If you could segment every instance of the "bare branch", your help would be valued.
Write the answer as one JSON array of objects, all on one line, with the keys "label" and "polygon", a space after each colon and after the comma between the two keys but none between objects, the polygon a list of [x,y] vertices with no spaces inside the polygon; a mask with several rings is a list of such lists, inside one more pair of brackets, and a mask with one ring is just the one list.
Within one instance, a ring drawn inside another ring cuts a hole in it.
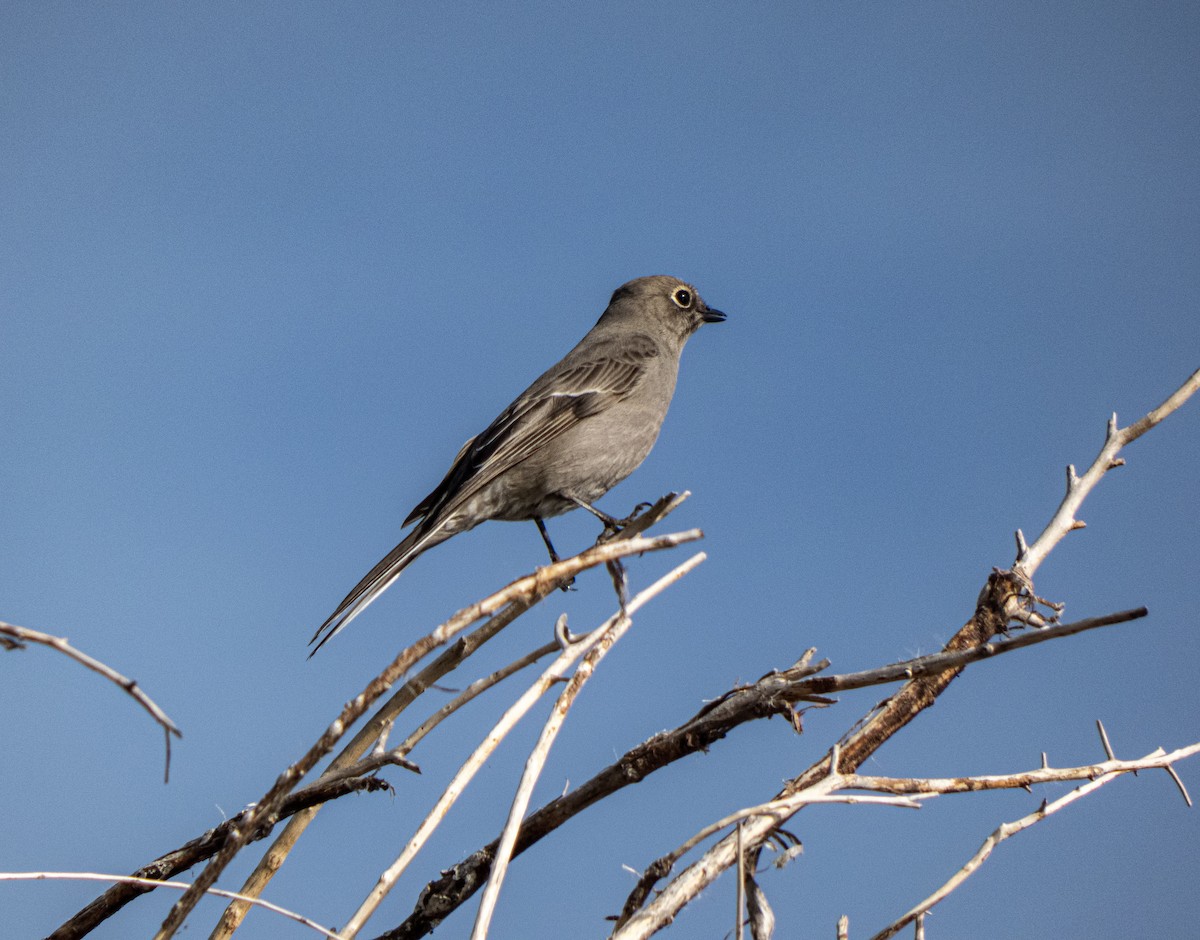
[{"label": "bare branch", "polygon": [[517,701],[509,708],[460,769],[399,856],[379,878],[376,884],[342,930],[343,938],[354,938],[390,891],[407,866],[423,846],[467,785],[493,751],[542,694],[563,677],[573,662],[602,643],[611,635],[616,639],[614,628],[618,622],[628,622],[628,617],[665,588],[676,581],[703,560],[704,554],[700,553],[640,593],[602,626],[562,651],[556,659]]},{"label": "bare branch", "polygon": [[[575,556],[550,565],[515,581],[489,597],[461,611],[431,633],[402,651],[384,671],[358,696],[346,704],[341,713],[308,752],[282,773],[249,813],[247,824],[252,827],[274,816],[283,797],[333,748],[344,733],[398,678],[432,650],[448,641],[472,623],[508,604],[517,603],[525,609],[585,569],[630,555],[670,548],[703,537],[699,529],[650,538],[636,537],[608,541]],[[213,857],[192,886],[172,908],[153,940],[169,940],[195,906],[205,890],[210,887],[245,844],[242,829],[236,828],[229,833],[225,846]],[[665,498],[644,515],[650,515],[661,505],[666,512],[679,502]]]},{"label": "bare branch", "polygon": [[1044,530],[1032,546],[1022,554],[1019,541],[1016,567],[1029,579],[1053,549],[1070,531],[1084,526],[1075,516],[1085,498],[1108,471],[1125,463],[1117,456],[1123,447],[1134,441],[1177,409],[1200,388],[1200,370],[1197,370],[1170,396],[1159,406],[1133,424],[1123,429],[1118,428],[1116,415],[1113,414],[1108,424],[1105,442],[1096,458],[1083,476],[1077,476],[1073,467],[1068,467],[1067,491],[1059,507]]},{"label": "bare branch", "polygon": [[[330,771],[354,764],[386,723],[392,720],[437,678],[451,671],[498,632],[561,586],[569,583],[578,572],[619,556],[598,553],[599,545],[576,556],[540,569],[533,575],[514,582],[500,592],[461,611],[418,644],[427,643],[423,651],[395,674],[401,675],[420,658],[459,631],[449,626],[466,617],[467,624],[495,611],[484,625],[449,649],[392,697],[331,763]],[[242,893],[258,897],[281,866],[320,808],[316,807],[292,818],[243,885]],[[619,532],[607,545],[627,544],[682,504],[690,494],[686,492],[666,495]],[[245,915],[247,907],[235,902],[227,908],[209,940],[227,940]],[[664,538],[689,541],[702,535],[697,529]],[[444,629],[446,635],[440,639],[430,639]],[[658,548],[672,547],[665,543]],[[631,549],[623,554],[637,553]]]},{"label": "bare branch", "polygon": [[132,680],[124,676],[102,662],[71,646],[65,638],[0,621],[0,638],[5,638],[4,649],[13,650],[23,648],[24,643],[34,643],[47,646],[56,650],[111,681],[132,697],[164,730],[166,752],[164,782],[169,781],[171,734],[182,738],[182,732],[158,705]]},{"label": "bare branch", "polygon": [[[1200,742],[1167,754],[1160,748],[1140,759],[1127,761],[1112,759],[1096,764],[1061,769],[1047,768],[1006,775],[947,778],[887,778],[832,771],[805,787],[755,807],[748,808],[705,828],[674,852],[651,864],[627,901],[611,940],[633,940],[648,937],[666,924],[644,913],[635,913],[648,896],[655,883],[668,875],[676,861],[706,838],[737,820],[738,833],[729,834],[669,885],[660,897],[673,890],[684,891],[704,883],[707,874],[736,864],[737,846],[755,832],[770,832],[804,807],[816,803],[859,801],[916,808],[919,804],[910,799],[855,797],[839,791],[866,790],[922,799],[942,794],[972,792],[991,789],[1010,789],[1073,780],[1105,780],[1146,769],[1168,767],[1200,752]],[[943,894],[931,903],[923,902],[873,940],[884,940],[928,910]],[[836,748],[824,765],[830,769],[839,765],[840,760]],[[734,855],[726,864],[725,855]],[[983,861],[981,857],[971,870]]]},{"label": "bare branch", "polygon": [[[798,702],[824,703],[823,694],[907,680],[909,684],[890,698],[899,714],[906,714],[916,682],[923,690],[945,681],[966,664],[1072,634],[1145,616],[1145,608],[1138,609],[1027,632],[988,646],[984,632],[961,634],[943,652],[857,673],[829,676],[812,675],[828,666],[826,659],[812,663],[813,650],[808,650],[790,669],[769,673],[750,686],[734,688],[703,707],[696,715],[671,731],[659,733],[634,748],[572,792],[561,795],[530,815],[523,823],[513,853],[519,854],[595,803],[690,754],[707,749],[743,723],[780,714],[796,727],[800,719],[793,706]],[[449,868],[425,887],[413,913],[401,924],[384,935],[389,940],[408,940],[425,935],[480,888],[488,874],[497,842],[493,841]],[[880,726],[872,722],[851,742],[852,764],[840,763],[842,770],[853,770],[870,752],[861,750]],[[827,773],[825,758],[798,779]],[[998,613],[992,620],[998,633],[1001,619]],[[974,630],[978,621],[967,623]]]},{"label": "bare branch", "polygon": [[1140,758],[1132,760],[1121,760],[1113,757],[1099,763],[1063,768],[1052,768],[1044,765],[1035,770],[999,775],[981,775],[951,778],[897,778],[852,774],[843,776],[843,786],[848,789],[859,789],[896,794],[936,795],[998,789],[1028,789],[1033,786],[1095,778],[1110,774],[1136,773],[1142,770],[1171,768],[1175,763],[1200,754],[1200,743],[1195,743],[1168,753],[1159,748]]},{"label": "bare branch", "polygon": [[[160,857],[114,885],[53,932],[47,940],[78,940],[133,900],[153,890],[167,879],[211,857],[223,844],[228,830],[241,821],[235,816],[177,849]],[[386,781],[376,776],[328,781],[323,779],[288,796],[280,812],[281,819],[302,812],[310,807],[354,793],[383,791],[392,789]],[[265,827],[249,835],[252,842],[269,835],[270,829]]]},{"label": "bare branch", "polygon": [[951,893],[976,871],[990,855],[999,843],[1041,821],[1067,805],[1117,778],[1120,774],[1114,773],[1102,776],[1079,787],[1063,797],[1049,804],[1043,803],[1036,811],[1011,823],[1005,823],[995,830],[966,864],[940,888],[892,924],[872,937],[871,940],[884,940],[893,936],[907,925],[925,916],[929,910]]},{"label": "bare branch", "polygon": [[[0,881],[33,880],[74,880],[112,882],[127,885],[134,885],[148,889],[161,888],[170,888],[187,891],[192,886],[185,882],[156,880],[142,877],[86,872],[0,872]],[[261,899],[245,897],[226,890],[211,888],[204,893],[211,895],[241,900],[285,917],[334,940],[338,940],[337,933],[300,914]]]},{"label": "bare branch", "polygon": [[[545,723],[540,737],[528,759],[502,833],[489,879],[480,903],[472,933],[472,940],[485,940],[521,822],[552,745],[572,705],[602,659],[631,626],[630,614],[642,605],[695,568],[707,556],[701,551],[630,601],[622,600],[622,608],[591,647],[563,690]],[[566,623],[564,614],[559,623]]]}]

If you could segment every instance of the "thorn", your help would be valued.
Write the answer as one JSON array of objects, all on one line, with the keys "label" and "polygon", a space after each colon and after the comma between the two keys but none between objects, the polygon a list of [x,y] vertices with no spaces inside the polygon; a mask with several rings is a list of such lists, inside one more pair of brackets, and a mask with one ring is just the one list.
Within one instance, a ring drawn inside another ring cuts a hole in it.
[{"label": "thorn", "polygon": [[1070,530],[1074,530],[1083,529],[1087,527],[1086,521],[1078,520],[1074,520],[1070,526]]},{"label": "thorn", "polygon": [[1112,748],[1110,742],[1103,724],[1099,719],[1096,723],[1105,753],[1110,761],[1115,761],[1116,758]]},{"label": "thorn", "polygon": [[1168,764],[1165,769],[1175,782],[1181,793],[1187,806],[1191,807],[1193,803],[1185,786],[1172,765]]}]

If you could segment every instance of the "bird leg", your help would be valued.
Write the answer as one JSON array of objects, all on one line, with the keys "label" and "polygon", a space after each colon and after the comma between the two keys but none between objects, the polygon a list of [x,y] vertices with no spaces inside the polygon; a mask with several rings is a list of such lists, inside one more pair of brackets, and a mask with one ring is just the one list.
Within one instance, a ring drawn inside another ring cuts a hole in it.
[{"label": "bird leg", "polygon": [[600,510],[588,503],[570,494],[564,494],[566,498],[570,500],[580,507],[585,509],[604,523],[605,529],[602,539],[615,535],[635,520],[647,509],[651,508],[652,504],[647,502],[639,503],[627,517],[620,519],[615,518]]},{"label": "bird leg", "polygon": [[[552,563],[556,563],[561,560],[556,551],[551,541],[543,520],[539,517],[533,517],[549,554]],[[561,586],[560,589],[565,592],[573,590],[574,577]]]}]

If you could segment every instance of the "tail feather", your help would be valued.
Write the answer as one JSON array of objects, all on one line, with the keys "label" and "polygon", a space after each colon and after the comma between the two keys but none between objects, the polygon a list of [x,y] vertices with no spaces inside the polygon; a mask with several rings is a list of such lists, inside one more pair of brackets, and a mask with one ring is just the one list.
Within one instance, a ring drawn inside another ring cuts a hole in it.
[{"label": "tail feather", "polygon": [[413,560],[428,549],[450,537],[453,532],[445,532],[445,526],[437,526],[427,530],[419,525],[378,563],[349,593],[315,633],[309,644],[316,644],[309,655],[309,659],[329,640],[343,629],[387,589]]}]

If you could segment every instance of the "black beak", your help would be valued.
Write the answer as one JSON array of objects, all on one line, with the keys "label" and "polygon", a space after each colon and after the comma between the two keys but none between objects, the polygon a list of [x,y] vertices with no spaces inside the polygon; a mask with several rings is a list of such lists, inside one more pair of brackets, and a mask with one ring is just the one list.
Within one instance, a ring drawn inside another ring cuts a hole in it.
[{"label": "black beak", "polygon": [[701,314],[702,318],[705,323],[717,323],[725,321],[727,318],[725,313],[719,310],[711,308],[706,308]]}]

